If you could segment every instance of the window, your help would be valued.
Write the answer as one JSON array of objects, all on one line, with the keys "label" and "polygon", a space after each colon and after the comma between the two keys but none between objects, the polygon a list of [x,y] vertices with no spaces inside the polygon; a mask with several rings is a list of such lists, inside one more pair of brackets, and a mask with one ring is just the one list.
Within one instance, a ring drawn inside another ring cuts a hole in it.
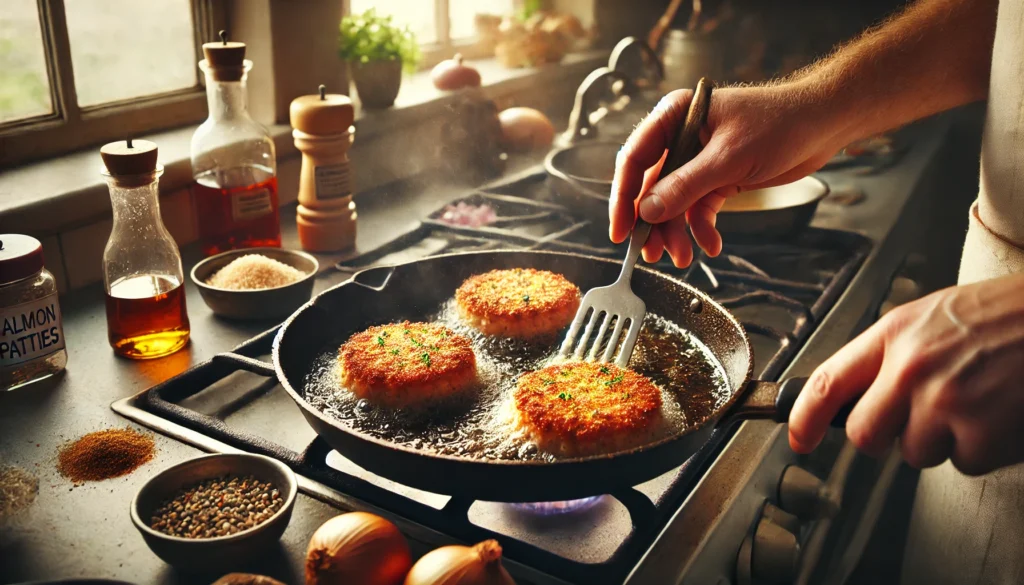
[{"label": "window", "polygon": [[4,7],[0,16],[0,168],[107,141],[199,121],[205,117],[205,97],[197,67],[203,40],[215,38],[214,32],[223,21],[210,0],[2,0]]},{"label": "window", "polygon": [[474,19],[476,14],[490,14],[503,16],[514,12],[522,2],[518,0],[350,0],[346,7],[350,13],[357,14],[374,7],[379,13],[392,15],[399,24],[408,25],[415,34],[423,53],[422,67],[429,67],[459,51],[472,58],[485,56],[472,54],[476,34]]}]

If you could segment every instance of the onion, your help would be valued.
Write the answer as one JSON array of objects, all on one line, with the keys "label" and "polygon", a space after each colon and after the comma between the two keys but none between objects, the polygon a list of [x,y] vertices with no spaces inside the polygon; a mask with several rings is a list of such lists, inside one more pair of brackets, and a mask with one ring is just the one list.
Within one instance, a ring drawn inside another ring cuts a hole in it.
[{"label": "onion", "polygon": [[285,585],[279,581],[270,577],[260,575],[244,573],[231,573],[223,576],[211,585]]},{"label": "onion", "polygon": [[501,563],[502,548],[496,540],[487,540],[470,547],[456,545],[441,547],[425,555],[414,565],[404,581],[404,585],[515,585],[514,581]]},{"label": "onion", "polygon": [[348,585],[357,583],[363,585],[399,585],[412,564],[408,544],[399,530],[390,522],[375,515],[363,512],[352,512],[332,518],[319,527],[311,538],[307,552],[305,571],[307,585]]},{"label": "onion", "polygon": [[513,107],[500,112],[499,117],[506,147],[512,150],[529,150],[539,148],[548,148],[553,142],[555,131],[551,122],[544,114],[535,109],[523,107]]},{"label": "onion", "polygon": [[461,54],[457,54],[451,59],[442,61],[433,68],[431,74],[432,81],[435,87],[440,90],[456,90],[465,87],[479,87],[481,83],[481,75],[476,69],[463,63],[463,58]]}]

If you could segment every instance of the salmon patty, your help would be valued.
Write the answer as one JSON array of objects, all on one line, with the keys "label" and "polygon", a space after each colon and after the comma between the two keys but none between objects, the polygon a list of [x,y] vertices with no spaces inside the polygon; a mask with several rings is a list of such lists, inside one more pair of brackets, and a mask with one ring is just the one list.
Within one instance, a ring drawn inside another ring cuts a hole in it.
[{"label": "salmon patty", "polygon": [[462,392],[474,384],[477,378],[476,358],[468,338],[438,324],[406,322],[375,326],[352,336],[339,350],[340,376],[342,385],[359,397],[380,405],[395,407],[413,406],[445,399]]},{"label": "salmon patty", "polygon": [[486,334],[528,339],[553,336],[571,323],[580,304],[580,289],[563,276],[549,271],[517,268],[504,270],[495,270],[470,277],[456,291],[456,301],[462,318],[477,329]]},{"label": "salmon patty", "polygon": [[661,390],[651,381],[638,373],[614,365],[586,362],[570,362],[550,366],[520,376],[514,398],[513,423],[516,429],[538,445],[540,449],[556,455],[575,456],[614,452],[646,443],[663,428]]}]

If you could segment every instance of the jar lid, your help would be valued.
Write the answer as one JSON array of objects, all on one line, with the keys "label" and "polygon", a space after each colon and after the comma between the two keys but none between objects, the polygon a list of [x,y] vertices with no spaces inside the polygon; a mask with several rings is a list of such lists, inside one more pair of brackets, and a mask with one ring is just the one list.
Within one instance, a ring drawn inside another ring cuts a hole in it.
[{"label": "jar lid", "polygon": [[44,266],[43,250],[40,241],[30,236],[19,234],[0,234],[0,286],[29,277],[39,272]]},{"label": "jar lid", "polygon": [[150,173],[157,169],[158,148],[156,144],[150,141],[129,139],[125,141],[119,141],[106,144],[100,150],[101,158],[109,174],[114,177],[140,175]]},{"label": "jar lid", "polygon": [[348,131],[354,120],[354,110],[350,97],[340,94],[328,94],[324,85],[319,85],[319,94],[301,96],[293,100],[290,105],[290,117],[291,125],[296,129],[307,134],[317,135],[340,134]]},{"label": "jar lid", "polygon": [[221,41],[205,43],[202,46],[207,65],[211,68],[213,78],[218,81],[240,81],[245,71],[245,60],[246,44],[241,42],[228,42],[226,31],[222,30],[218,32]]}]

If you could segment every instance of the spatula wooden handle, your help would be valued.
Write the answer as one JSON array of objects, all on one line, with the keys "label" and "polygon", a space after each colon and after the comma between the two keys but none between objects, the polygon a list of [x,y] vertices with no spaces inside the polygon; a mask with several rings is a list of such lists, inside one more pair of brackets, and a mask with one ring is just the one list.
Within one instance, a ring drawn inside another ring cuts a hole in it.
[{"label": "spatula wooden handle", "polygon": [[669,147],[667,157],[659,175],[659,180],[680,168],[695,157],[703,147],[700,141],[700,132],[707,121],[711,96],[714,85],[712,81],[706,78],[701,78],[697,84],[683,125],[677,133],[674,141]]},{"label": "spatula wooden handle", "polygon": [[[701,78],[696,87],[684,123],[677,133],[673,142],[669,147],[668,154],[657,179],[661,180],[694,158],[701,150],[700,132],[707,120],[712,92],[714,85],[712,81],[706,78]],[[642,219],[638,217],[630,241],[630,250],[636,247],[637,251],[646,243],[651,227]]]}]

